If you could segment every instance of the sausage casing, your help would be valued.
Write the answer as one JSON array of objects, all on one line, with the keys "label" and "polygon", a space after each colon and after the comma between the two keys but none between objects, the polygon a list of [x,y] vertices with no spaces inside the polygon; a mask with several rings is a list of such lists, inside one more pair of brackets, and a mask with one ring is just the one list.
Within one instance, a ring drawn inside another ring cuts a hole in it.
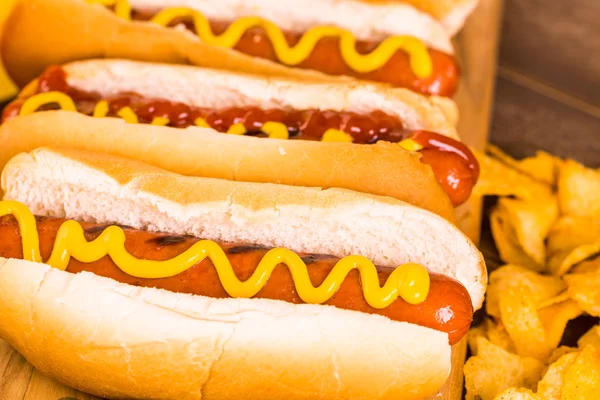
[{"label": "sausage casing", "polygon": [[[467,290],[458,282],[441,274],[430,274],[430,290],[426,300],[420,304],[412,305],[399,298],[388,307],[381,309],[370,308],[363,295],[358,271],[352,270],[336,293],[326,304],[340,308],[385,316],[396,321],[406,321],[448,333],[450,344],[456,343],[468,331],[473,315],[472,303]],[[174,277],[155,279],[136,278],[125,273],[107,256],[98,261],[90,263],[84,263],[71,259],[66,271],[74,273],[86,271],[132,285],[165,289],[174,292],[201,295],[216,298],[229,298],[211,261],[207,258]],[[195,238],[148,232],[125,227],[126,242],[125,247],[134,257],[160,261],[170,259],[182,253],[200,239]],[[243,244],[219,243],[233,267],[239,280],[246,280],[253,274],[258,264],[269,249],[262,246]],[[260,298],[274,299],[298,304],[303,303],[297,294],[293,280],[288,268],[281,263],[274,270],[267,283],[255,297]],[[23,258],[19,228],[15,218],[8,216],[0,219],[0,257],[11,258]],[[299,253],[308,268],[310,278],[314,287],[321,284],[339,259],[332,256]],[[59,227],[66,221],[56,218],[38,218],[37,229],[39,234],[41,255],[44,260],[49,259]],[[88,223],[82,223],[88,242],[98,237],[107,226]],[[384,284],[393,269],[378,267],[380,285]]]}]

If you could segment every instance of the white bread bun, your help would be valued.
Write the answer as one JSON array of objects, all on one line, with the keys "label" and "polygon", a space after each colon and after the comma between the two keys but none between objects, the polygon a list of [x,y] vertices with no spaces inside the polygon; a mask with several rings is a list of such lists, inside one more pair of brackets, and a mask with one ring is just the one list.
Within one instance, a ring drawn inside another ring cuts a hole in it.
[{"label": "white bread bun", "polygon": [[[444,25],[450,35],[455,36],[464,26],[468,18],[475,10],[479,4],[479,0],[449,0],[449,3],[454,3],[454,5],[450,5],[448,10],[441,19],[442,24]],[[434,3],[439,3],[439,0],[428,0]]]},{"label": "white bread bun", "polygon": [[146,97],[181,102],[191,106],[219,109],[233,107],[256,106],[264,109],[275,108],[314,109],[368,113],[379,110],[400,119],[406,129],[434,131],[458,139],[455,127],[458,121],[457,105],[451,99],[436,96],[426,97],[406,89],[393,89],[383,86],[356,82],[312,82],[304,80],[267,77],[189,66],[151,63],[122,60],[90,60],[63,65],[68,83],[77,89],[96,92],[106,97],[125,92],[134,92]]},{"label": "white bread bun", "polygon": [[404,3],[409,4],[435,17],[445,28],[448,33],[453,36],[462,28],[466,20],[478,5],[479,0],[360,0],[372,4],[377,4]]},{"label": "white bread bun", "polygon": [[429,210],[450,220],[454,220],[454,210],[447,195],[437,181],[430,167],[419,161],[419,154],[406,151],[396,144],[381,142],[371,145],[357,145],[350,143],[327,143],[307,141],[266,139],[218,133],[212,130],[194,127],[179,129],[157,126],[128,124],[117,118],[93,118],[78,113],[62,111],[47,111],[12,119],[0,126],[0,169],[16,154],[44,146],[72,147],[83,150],[96,151],[136,159],[155,166],[187,176],[202,176],[249,182],[269,182],[300,186],[344,188],[366,193],[390,196]]},{"label": "white bread bun", "polygon": [[95,58],[124,58],[136,60],[198,65],[213,68],[279,76],[296,77],[302,79],[312,79],[350,81],[348,77],[335,77],[308,70],[287,67],[273,62],[245,55],[233,50],[206,44],[191,32],[167,28],[151,23],[126,21],[102,6],[90,4],[83,0],[17,0],[5,24],[0,49],[5,68],[15,83],[22,87],[41,74],[46,67],[52,65],[61,65],[67,62]]},{"label": "white bread bun", "polygon": [[450,37],[444,26],[427,14],[406,3],[396,2],[379,2],[370,4],[360,0],[188,0],[128,0],[133,9],[155,11],[175,7],[186,7],[200,11],[209,19],[219,21],[232,21],[241,17],[258,16],[273,22],[286,31],[303,33],[316,26],[333,25],[346,29],[354,34],[357,39],[378,42],[390,36],[403,35],[419,38],[429,47],[451,54],[454,52]]},{"label": "white bread bun", "polygon": [[445,382],[450,370],[450,349],[446,334],[409,323],[394,322],[384,317],[317,305],[297,305],[273,300],[251,299],[217,299],[126,285],[88,273],[72,274],[27,261],[0,259],[0,334],[41,372],[77,389],[103,397],[184,400],[215,400],[336,399],[379,400],[418,399],[433,394]]},{"label": "white bread bun", "polygon": [[[40,75],[47,66],[64,64],[71,61],[95,58],[125,58],[135,60],[197,65],[213,68],[247,72],[272,76],[295,77],[299,79],[317,79],[327,81],[352,81],[347,77],[330,76],[315,71],[289,67],[263,59],[246,55],[231,49],[208,45],[193,33],[184,29],[166,28],[150,22],[124,20],[111,11],[100,5],[92,5],[83,0],[17,0],[5,25],[0,49],[5,68],[13,80],[21,87]],[[326,9],[338,9],[348,2],[353,9],[344,14],[361,13],[353,16],[344,24],[362,34],[366,29],[356,15],[393,14],[393,18],[386,18],[385,26],[419,36],[432,46],[448,52],[453,52],[449,37],[433,19],[412,9],[392,3],[381,8],[357,1],[309,0]],[[293,18],[304,8],[302,0],[293,0],[299,5],[288,12],[287,7],[277,8],[284,10],[289,18]],[[380,26],[379,22],[368,27],[371,32],[374,26]],[[328,13],[318,13],[320,18],[325,18]],[[270,0],[273,6],[280,0]]]},{"label": "white bread bun", "polygon": [[5,198],[22,202],[36,214],[103,223],[117,223],[137,228],[229,242],[254,243],[270,247],[284,247],[294,251],[334,255],[338,258],[358,253],[372,260],[375,264],[394,267],[409,262],[419,263],[431,271],[454,278],[464,285],[470,295],[475,309],[481,308],[487,280],[483,258],[471,241],[455,226],[437,215],[391,198],[368,195],[341,189],[327,189],[240,182],[206,178],[180,176],[137,161],[95,153],[64,149],[60,150],[39,149],[29,153],[22,153],[11,160],[4,169],[1,180]]}]

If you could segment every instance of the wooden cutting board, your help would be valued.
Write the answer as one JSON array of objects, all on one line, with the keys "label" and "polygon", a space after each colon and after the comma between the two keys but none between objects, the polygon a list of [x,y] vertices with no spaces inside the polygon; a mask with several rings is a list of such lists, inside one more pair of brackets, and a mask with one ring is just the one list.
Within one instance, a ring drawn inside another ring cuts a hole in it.
[{"label": "wooden cutting board", "polygon": [[[502,0],[480,0],[481,4],[470,19],[464,30],[456,39],[456,47],[463,69],[463,79],[456,100],[460,109],[461,119],[459,125],[459,131],[463,140],[475,148],[482,149],[488,137],[496,71],[498,44],[502,13]],[[0,400],[65,400],[70,399],[97,400],[98,398],[64,386],[38,372],[18,353],[5,342],[0,339]],[[462,396],[463,386],[462,368],[466,353],[466,339],[453,346],[451,376],[439,393],[429,399],[459,400]],[[458,209],[458,224],[474,241],[478,241],[481,218],[481,199],[474,198]]]}]

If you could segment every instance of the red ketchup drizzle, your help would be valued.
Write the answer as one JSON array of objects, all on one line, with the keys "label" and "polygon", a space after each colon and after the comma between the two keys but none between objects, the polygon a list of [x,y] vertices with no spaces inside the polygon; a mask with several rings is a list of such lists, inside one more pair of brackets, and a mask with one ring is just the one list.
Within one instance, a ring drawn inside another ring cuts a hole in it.
[{"label": "red ketchup drizzle", "polygon": [[[282,123],[287,126],[290,139],[319,140],[328,129],[337,129],[348,133],[356,144],[370,144],[378,141],[399,142],[409,137],[425,148],[419,151],[422,155],[421,161],[431,166],[435,177],[446,191],[455,206],[460,204],[468,198],[479,176],[479,167],[476,159],[467,146],[455,140],[436,133],[424,131],[409,131],[404,129],[400,120],[381,111],[376,111],[366,114],[359,114],[347,111],[319,110],[270,109],[264,110],[257,107],[234,107],[220,110],[189,106],[185,104],[166,100],[146,98],[135,93],[123,93],[110,97],[104,97],[98,93],[78,90],[68,84],[65,71],[60,67],[53,66],[48,68],[39,78],[37,93],[60,91],[70,96],[74,101],[79,112],[91,115],[97,102],[105,99],[109,104],[108,117],[115,117],[120,109],[127,106],[131,108],[141,123],[149,123],[156,117],[168,118],[170,127],[183,128],[194,125],[197,118],[201,117],[214,129],[220,132],[225,132],[234,124],[243,123],[249,135],[267,137],[261,130],[262,125],[269,121]],[[22,97],[6,107],[2,116],[3,122],[18,115],[21,107],[26,99]],[[39,110],[57,109],[56,105],[47,105]]]}]

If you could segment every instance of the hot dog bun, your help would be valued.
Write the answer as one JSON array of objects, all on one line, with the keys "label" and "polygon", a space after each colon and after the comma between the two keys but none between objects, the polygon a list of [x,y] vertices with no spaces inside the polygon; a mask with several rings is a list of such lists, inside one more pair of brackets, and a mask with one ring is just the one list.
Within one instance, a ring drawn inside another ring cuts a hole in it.
[{"label": "hot dog bun", "polygon": [[265,109],[274,108],[315,109],[367,113],[379,110],[399,118],[403,123],[404,128],[411,130],[428,130],[440,133],[457,139],[456,126],[458,119],[458,108],[451,99],[437,96],[426,97],[406,89],[397,88],[393,89],[384,86],[357,82],[313,82],[306,80],[268,77],[189,66],[118,60],[89,60],[64,65],[68,84],[79,90],[96,92],[106,97],[125,92],[133,92],[149,98],[181,102],[191,106],[219,109],[231,107],[255,106]]},{"label": "hot dog bun", "polygon": [[[45,67],[82,59],[99,58],[125,58],[137,60],[199,65],[209,67],[308,79],[336,80],[345,78],[328,76],[311,71],[290,68],[254,57],[246,56],[232,50],[207,45],[190,32],[162,27],[152,23],[125,21],[100,5],[91,5],[82,0],[19,0],[7,22],[1,50],[7,71],[16,83],[23,86],[41,73]],[[395,3],[375,7],[356,0],[342,2],[331,0],[313,0],[315,7],[308,7],[300,0],[277,1],[273,0],[248,0],[240,1],[228,0],[234,7],[214,7],[223,2],[213,2],[206,10],[224,15],[262,12],[266,15],[276,16],[283,26],[305,26],[311,22],[326,22],[344,25],[360,37],[373,37],[401,33],[417,37],[434,48],[451,53],[452,47],[449,37],[441,26],[432,18],[406,5]],[[181,4],[191,7],[206,3],[202,0],[166,0],[167,5]],[[306,11],[311,10],[310,14],[298,13],[298,6]],[[366,16],[359,23],[355,15]],[[157,3],[150,0],[145,0],[139,3]],[[373,26],[382,27],[378,30],[373,30]]]},{"label": "hot dog bun", "polygon": [[[157,11],[167,8],[186,7],[200,11],[211,20],[231,21],[241,17],[256,16],[272,21],[289,31],[303,33],[315,26],[324,25],[334,25],[349,30],[358,39],[370,41],[381,41],[389,36],[404,35],[420,39],[429,47],[448,53],[453,53],[454,51],[449,35],[438,21],[408,4],[394,1],[367,3],[359,0],[210,0],[127,0],[133,9]],[[355,18],[358,14],[362,18]]]},{"label": "hot dog bun", "polygon": [[21,201],[36,214],[77,219],[102,223],[113,222],[133,227],[229,242],[253,243],[271,247],[283,247],[299,252],[309,252],[340,257],[359,253],[378,265],[395,266],[408,262],[420,263],[431,271],[449,276],[461,282],[469,292],[475,309],[481,307],[486,283],[486,274],[482,256],[466,236],[455,226],[437,215],[392,198],[364,194],[341,189],[309,188],[276,184],[252,183],[200,177],[185,177],[130,159],[71,149],[50,150],[39,149],[32,152],[19,154],[8,163],[2,173],[1,185],[7,199]]},{"label": "hot dog bun", "polygon": [[450,349],[446,334],[409,323],[393,322],[384,317],[316,305],[296,305],[273,300],[249,299],[217,299],[126,285],[88,273],[72,274],[27,261],[0,258],[0,334],[41,372],[77,389],[103,397],[184,400],[292,399],[419,399],[432,394],[444,383],[450,371]]},{"label": "hot dog bun", "polygon": [[[100,396],[173,399],[276,399],[280,398],[417,399],[434,393],[447,378],[450,368],[450,348],[447,335],[412,324],[326,306],[287,304],[276,300],[216,299],[133,287],[87,273],[74,275],[39,264],[13,260],[0,260],[0,335],[20,351],[36,368],[68,385]],[[125,224],[138,228],[276,246],[335,255],[362,254],[387,266],[411,260],[458,279],[466,286],[477,309],[481,305],[487,280],[481,254],[459,230],[438,216],[396,200],[337,189],[328,190],[183,177],[132,160],[81,151],[40,149],[14,157],[2,173],[2,185],[7,198],[24,202],[35,214]]]},{"label": "hot dog bun", "polygon": [[68,111],[46,111],[8,120],[0,129],[0,169],[17,153],[29,151],[41,146],[66,146],[83,150],[98,151],[140,160],[164,169],[188,176],[204,176],[250,182],[270,182],[313,187],[339,187],[373,194],[390,196],[424,208],[452,220],[455,213],[448,196],[437,182],[429,166],[420,162],[418,154],[406,151],[396,144],[381,142],[371,145],[266,139],[222,134],[209,129],[193,127],[183,129],[146,125],[133,125],[116,118],[95,118]]},{"label": "hot dog bun", "polygon": [[[449,34],[454,35],[461,29],[468,17],[477,6],[479,0],[390,0],[387,2],[398,2],[407,3],[433,16],[443,24]],[[370,3],[388,3],[384,0],[361,0]]]},{"label": "hot dog bun", "polygon": [[[213,68],[235,70],[281,76],[292,76],[326,80],[337,79],[314,71],[292,69],[279,64],[248,56],[232,50],[208,45],[202,42],[191,33],[173,29],[166,29],[151,23],[132,23],[121,19],[108,10],[87,3],[83,0],[18,0],[5,24],[0,51],[7,71],[16,84],[23,86],[42,73],[47,66],[63,64],[70,61],[94,58],[126,58],[144,61],[155,61],[171,63],[200,65]],[[145,45],[136,46],[137,42]]]}]

